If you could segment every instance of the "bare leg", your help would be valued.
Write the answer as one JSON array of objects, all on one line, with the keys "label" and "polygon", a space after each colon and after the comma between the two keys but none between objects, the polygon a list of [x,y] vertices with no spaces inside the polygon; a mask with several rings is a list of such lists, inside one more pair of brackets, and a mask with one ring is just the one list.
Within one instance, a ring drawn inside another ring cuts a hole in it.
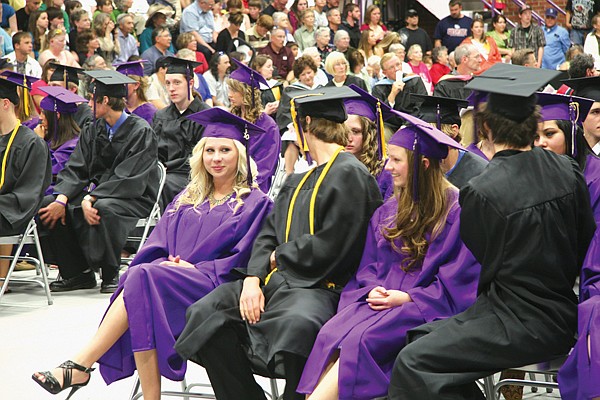
[{"label": "bare leg", "polygon": [[135,361],[138,372],[144,399],[149,400],[160,400],[161,378],[158,366],[157,352],[153,349],[148,351],[136,352],[134,354]]},{"label": "bare leg", "polygon": [[334,400],[338,399],[339,390],[338,386],[339,366],[339,358],[337,358],[333,364],[330,364],[321,377],[313,393],[307,396],[307,400]]},{"label": "bare leg", "polygon": [[285,171],[287,175],[291,175],[294,171],[294,167],[297,160],[299,156],[299,150],[294,143],[290,143],[287,147],[284,154],[285,167]]},{"label": "bare leg", "polygon": [[[10,260],[0,259],[0,278],[5,278],[7,275],[10,264]],[[5,256],[10,256],[12,251],[12,245],[0,245],[0,255]],[[0,285],[1,287],[1,282]]]}]

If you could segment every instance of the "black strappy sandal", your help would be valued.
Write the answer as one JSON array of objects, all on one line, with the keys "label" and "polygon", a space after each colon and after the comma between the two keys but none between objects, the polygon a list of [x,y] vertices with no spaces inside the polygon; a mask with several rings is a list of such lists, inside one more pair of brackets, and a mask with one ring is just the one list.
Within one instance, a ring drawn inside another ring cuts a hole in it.
[{"label": "black strappy sandal", "polygon": [[43,382],[34,375],[32,375],[32,379],[48,392],[52,394],[57,394],[66,389],[72,387],[71,391],[67,397],[66,400],[70,399],[73,394],[80,388],[85,386],[90,382],[91,375],[86,382],[77,384],[71,384],[72,378],[72,370],[74,369],[89,374],[96,369],[92,368],[87,368],[76,363],[70,360],[63,362],[58,368],[63,368],[63,381],[62,388],[55,376],[50,371],[40,372],[38,373],[46,379]]}]

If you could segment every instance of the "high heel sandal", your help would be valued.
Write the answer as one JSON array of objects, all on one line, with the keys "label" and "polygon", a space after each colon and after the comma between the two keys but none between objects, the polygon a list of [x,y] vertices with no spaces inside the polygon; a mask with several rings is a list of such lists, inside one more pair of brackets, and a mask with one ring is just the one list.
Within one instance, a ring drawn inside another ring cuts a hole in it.
[{"label": "high heel sandal", "polygon": [[[63,362],[58,368],[63,368],[63,381],[62,388],[55,376],[50,371],[40,372],[38,373],[46,379],[42,382],[34,373],[31,378],[47,391],[53,394],[57,394],[66,389],[72,387],[71,391],[67,397],[66,400],[70,399],[73,394],[80,388],[86,386],[89,382],[91,377],[90,373],[96,369],[92,368],[87,368],[70,360]],[[86,382],[77,384],[71,384],[72,378],[72,370],[74,369],[89,374],[88,380]]]}]

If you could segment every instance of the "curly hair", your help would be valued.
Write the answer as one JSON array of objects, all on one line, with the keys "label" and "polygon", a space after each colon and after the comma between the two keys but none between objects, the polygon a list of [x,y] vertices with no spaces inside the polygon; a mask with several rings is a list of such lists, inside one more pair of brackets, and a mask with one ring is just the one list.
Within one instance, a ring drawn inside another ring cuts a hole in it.
[{"label": "curly hair", "polygon": [[317,65],[312,57],[304,55],[294,61],[292,69],[295,77],[300,77],[303,71],[308,67],[316,73],[318,68]]},{"label": "curly hair", "polygon": [[[261,92],[252,88],[251,86],[234,79],[229,79],[227,81],[230,91],[237,92],[243,94],[243,105],[240,107],[234,105],[231,109],[231,113],[245,119],[254,124],[264,110],[261,100]],[[252,108],[252,99],[254,96],[254,108]]]},{"label": "curly hair", "polygon": [[[190,181],[182,195],[177,199],[171,212],[176,212],[181,206],[190,205],[195,209],[206,200],[208,196],[214,189],[214,183],[212,177],[205,168],[203,160],[204,150],[209,138],[203,137],[196,145],[193,150],[190,160],[191,171],[190,172]],[[236,195],[236,205],[233,210],[234,214],[244,203],[243,198],[249,194],[253,188],[259,187],[254,182],[250,188],[247,181],[247,163],[245,147],[238,141],[231,139],[238,152],[237,173],[233,188]],[[256,178],[257,174],[256,164],[251,160],[252,177]]]},{"label": "curly hair", "polygon": [[363,143],[362,151],[360,155],[359,159],[367,168],[371,174],[376,177],[381,173],[385,164],[385,160],[380,160],[378,156],[378,141],[377,137],[378,133],[375,123],[366,117],[360,116],[359,117],[361,128]]},{"label": "curly hair", "polygon": [[[445,224],[451,205],[448,200],[448,190],[455,190],[445,177],[438,160],[431,159],[426,169],[423,163],[423,155],[420,159],[418,171],[414,171],[414,154],[411,150],[402,149],[406,151],[408,167],[407,185],[399,190],[396,194],[398,202],[396,215],[381,227],[385,239],[390,242],[392,248],[400,254],[405,256],[401,263],[401,269],[407,272],[417,268],[426,256],[430,241],[434,240],[441,232]],[[413,197],[412,183],[414,173],[418,174],[418,188],[419,202],[414,202]],[[425,237],[430,233],[429,240]]]},{"label": "curly hair", "polygon": [[531,145],[534,141],[537,134],[538,127],[538,123],[540,116],[540,107],[536,106],[535,111],[522,122],[517,122],[489,110],[487,106],[477,113],[475,117],[478,124],[479,129],[483,132],[491,131],[491,139],[494,143],[508,145],[517,148],[525,148]]}]

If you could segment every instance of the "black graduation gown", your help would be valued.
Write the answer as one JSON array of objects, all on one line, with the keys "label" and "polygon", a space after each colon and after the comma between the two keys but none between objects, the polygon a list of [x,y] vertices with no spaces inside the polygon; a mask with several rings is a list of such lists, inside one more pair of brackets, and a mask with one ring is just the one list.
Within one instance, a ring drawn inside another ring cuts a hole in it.
[{"label": "black graduation gown", "polygon": [[467,151],[463,155],[459,162],[455,166],[447,177],[448,181],[461,190],[469,181],[472,178],[479,175],[486,167],[488,162],[482,158]]},{"label": "black graduation gown", "polygon": [[[54,192],[68,196],[67,228],[57,224],[46,243],[61,269],[61,277],[70,278],[90,267],[118,267],[120,263],[120,252],[124,245],[127,237],[139,218],[147,217],[156,199],[158,186],[157,151],[156,135],[145,120],[134,115],[129,115],[125,121],[116,131],[110,142],[105,121],[101,119],[96,120],[95,124],[88,124],[82,131],[78,143],[65,168],[58,174]],[[93,208],[98,209],[101,220],[99,225],[91,226],[84,219],[81,207],[82,200],[92,182],[96,185],[90,193],[97,198]],[[83,255],[84,260],[64,259],[60,249],[64,246],[73,246],[71,234],[75,234],[76,240]]]},{"label": "black graduation gown", "polygon": [[389,394],[391,399],[478,399],[482,396],[474,381],[504,369],[548,360],[566,354],[573,345],[577,324],[577,299],[573,291],[573,286],[595,229],[594,221],[584,176],[572,159],[537,148],[524,152],[509,150],[497,153],[480,175],[472,179],[460,192],[461,218],[461,238],[482,266],[476,303],[468,309],[449,319],[424,325],[409,332],[409,336],[416,339],[399,354],[392,376]]},{"label": "black graduation gown", "polygon": [[471,89],[466,89],[465,87],[470,80],[465,80],[453,78],[447,78],[449,79],[440,80],[435,86],[433,95],[437,97],[455,98],[460,99],[466,100],[472,91]]},{"label": "black graduation gown", "polygon": [[[51,165],[48,145],[28,127],[20,126],[9,150],[6,168],[4,184],[0,190],[0,236],[8,236],[22,233],[31,219],[38,211],[45,191],[51,180]],[[12,131],[6,135],[0,136],[0,167],[4,157]]]},{"label": "black graduation gown", "polygon": [[[341,289],[354,273],[361,259],[368,221],[375,210],[382,202],[377,183],[364,166],[349,153],[340,153],[323,181],[317,195],[315,215],[315,235],[309,235],[309,206],[311,194],[324,165],[318,167],[305,183],[296,200],[288,241],[285,242],[286,219],[292,196],[304,174],[292,175],[286,181],[278,196],[273,209],[255,242],[247,270],[248,275],[258,276],[263,283],[270,269],[269,255],[275,250],[278,269],[263,288],[266,300],[265,311],[255,325],[244,324],[240,318],[239,301],[243,280],[221,285],[187,310],[188,322],[175,347],[178,353],[201,364],[198,354],[207,341],[224,325],[236,327],[239,335],[249,338],[249,355],[259,373],[271,376],[282,376],[281,352],[291,353],[307,358],[320,327],[335,314]],[[326,288],[326,282],[334,282],[335,288]]]},{"label": "black graduation gown", "polygon": [[291,107],[291,99],[294,97],[302,94],[302,92],[309,90],[307,87],[298,83],[296,83],[287,87],[283,90],[282,97],[279,104],[276,115],[276,121],[279,129],[282,134],[287,130],[288,125],[292,122],[292,119],[290,111]]},{"label": "black graduation gown", "polygon": [[[397,94],[393,109],[418,117],[420,112],[419,108],[422,101],[416,101],[410,96],[413,94],[427,95],[427,91],[421,79],[416,77],[405,82],[404,89]],[[391,91],[392,84],[384,83],[376,84],[373,88],[372,95],[380,100],[389,106],[388,97]],[[397,130],[403,124],[403,120],[398,117],[393,117],[385,121],[387,126],[388,124],[393,130]]]},{"label": "black graduation gown", "polygon": [[93,119],[93,112],[87,103],[81,103],[77,106],[77,110],[73,116],[73,118],[82,131],[84,127],[89,121],[90,123]]},{"label": "black graduation gown", "polygon": [[162,194],[160,203],[163,210],[188,183],[190,171],[189,160],[193,149],[202,136],[203,126],[184,117],[194,113],[211,108],[196,97],[182,114],[173,103],[165,108],[157,111],[154,117],[152,126],[158,138],[158,159],[167,167],[167,178]]}]

